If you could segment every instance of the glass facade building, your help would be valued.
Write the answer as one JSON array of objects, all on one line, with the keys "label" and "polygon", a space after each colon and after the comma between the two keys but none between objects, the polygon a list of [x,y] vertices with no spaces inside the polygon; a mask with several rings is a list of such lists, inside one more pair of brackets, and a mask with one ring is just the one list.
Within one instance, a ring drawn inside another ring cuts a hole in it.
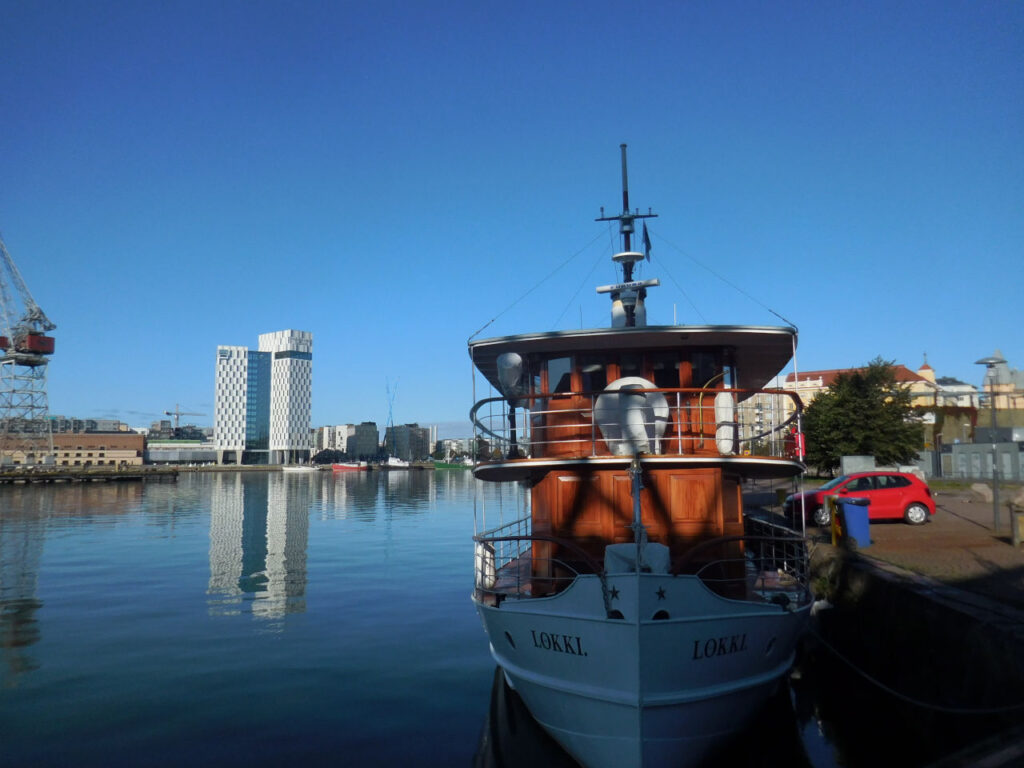
[{"label": "glass facade building", "polygon": [[310,432],[312,375],[312,334],[304,331],[287,330],[259,335],[259,350],[236,346],[217,347],[215,398],[214,439],[219,463],[291,463],[308,461],[311,454]]}]

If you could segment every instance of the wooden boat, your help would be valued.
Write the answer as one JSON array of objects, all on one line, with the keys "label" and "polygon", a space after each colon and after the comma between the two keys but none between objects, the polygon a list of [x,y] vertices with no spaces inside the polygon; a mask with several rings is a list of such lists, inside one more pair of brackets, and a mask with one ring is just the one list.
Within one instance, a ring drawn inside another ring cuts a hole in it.
[{"label": "wooden boat", "polygon": [[477,440],[487,441],[489,459],[473,467],[478,479],[521,484],[524,513],[494,527],[477,520],[474,602],[489,636],[492,655],[539,724],[584,766],[695,766],[756,713],[789,670],[810,609],[805,539],[771,519],[744,514],[743,482],[758,478],[791,478],[804,470],[790,436],[799,419],[799,398],[765,386],[793,357],[796,328],[752,326],[645,326],[645,297],[658,280],[633,280],[632,267],[645,256],[629,248],[636,220],[655,215],[629,212],[625,145],[622,147],[623,213],[597,220],[618,222],[625,249],[611,258],[623,267],[623,282],[597,289],[613,298],[611,329],[547,332],[470,341],[469,350],[476,371],[496,393],[475,403],[471,411]]}]

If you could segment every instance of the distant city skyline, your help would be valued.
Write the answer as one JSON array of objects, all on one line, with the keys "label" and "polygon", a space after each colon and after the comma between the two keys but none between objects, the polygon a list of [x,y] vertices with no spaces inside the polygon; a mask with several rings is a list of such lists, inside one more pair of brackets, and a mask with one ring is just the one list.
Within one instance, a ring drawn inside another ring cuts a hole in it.
[{"label": "distant city skyline", "polygon": [[1024,218],[1019,180],[1024,177],[1024,3],[876,2],[849,4],[664,3],[629,11],[608,1],[497,6],[458,0],[441,7],[409,2],[380,5],[217,2],[139,3],[114,0],[99,14],[87,3],[5,3],[0,84],[8,108],[1,138],[0,231],[36,301],[57,325],[48,382],[50,412],[147,424],[172,408],[213,415],[214,385],[208,361],[219,344],[244,345],[266,328],[308,328],[317,338],[312,424],[351,422],[462,423],[473,400],[466,338],[608,325],[608,302],[593,287],[614,281],[615,236],[594,218],[621,206],[619,143],[629,143],[630,204],[659,214],[649,222],[652,253],[638,276],[662,280],[647,298],[648,323],[779,325],[783,316],[801,329],[797,369],[855,368],[878,356],[917,369],[925,355],[938,374],[981,386],[984,371],[973,363],[998,348],[1014,367],[1024,367],[1024,337],[1017,329]]}]

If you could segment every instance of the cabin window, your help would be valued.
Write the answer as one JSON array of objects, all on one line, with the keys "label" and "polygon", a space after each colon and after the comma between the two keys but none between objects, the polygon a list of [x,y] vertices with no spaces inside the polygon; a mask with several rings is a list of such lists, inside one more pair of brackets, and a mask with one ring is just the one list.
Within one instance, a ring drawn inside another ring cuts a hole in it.
[{"label": "cabin window", "polygon": [[571,373],[572,371],[572,362],[571,357],[564,357],[560,358],[553,358],[547,361],[547,379],[548,391],[551,393],[567,393],[572,391]]},{"label": "cabin window", "polygon": [[693,378],[694,386],[704,388],[721,386],[722,370],[718,364],[716,353],[707,351],[693,352],[692,359]]},{"label": "cabin window", "polygon": [[608,384],[604,360],[595,356],[582,356],[579,365],[581,377],[581,391],[594,393],[602,391]]},{"label": "cabin window", "polygon": [[723,368],[723,381],[726,388],[732,389],[737,387],[737,381],[735,367],[727,364]]},{"label": "cabin window", "polygon": [[542,364],[540,359],[536,355],[532,355],[526,358],[525,372],[524,376],[529,385],[529,390],[530,394],[539,394],[542,392],[541,375]]},{"label": "cabin window", "polygon": [[679,367],[679,357],[677,353],[651,353],[650,361],[653,382],[657,388],[676,388],[680,386]]},{"label": "cabin window", "polygon": [[620,377],[644,377],[643,362],[643,356],[640,354],[623,354],[620,360]]}]

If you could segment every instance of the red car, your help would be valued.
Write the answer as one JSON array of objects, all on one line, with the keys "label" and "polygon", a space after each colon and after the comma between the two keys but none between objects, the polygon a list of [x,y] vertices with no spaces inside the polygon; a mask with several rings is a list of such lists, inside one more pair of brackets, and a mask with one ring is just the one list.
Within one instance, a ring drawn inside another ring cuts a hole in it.
[{"label": "red car", "polygon": [[835,478],[819,488],[788,496],[783,505],[784,515],[798,522],[802,503],[806,519],[822,526],[830,524],[830,511],[824,500],[826,496],[835,495],[840,502],[844,497],[863,498],[869,501],[868,520],[903,519],[907,524],[916,525],[924,523],[935,513],[935,505],[928,485],[912,474],[888,471],[857,472]]}]

